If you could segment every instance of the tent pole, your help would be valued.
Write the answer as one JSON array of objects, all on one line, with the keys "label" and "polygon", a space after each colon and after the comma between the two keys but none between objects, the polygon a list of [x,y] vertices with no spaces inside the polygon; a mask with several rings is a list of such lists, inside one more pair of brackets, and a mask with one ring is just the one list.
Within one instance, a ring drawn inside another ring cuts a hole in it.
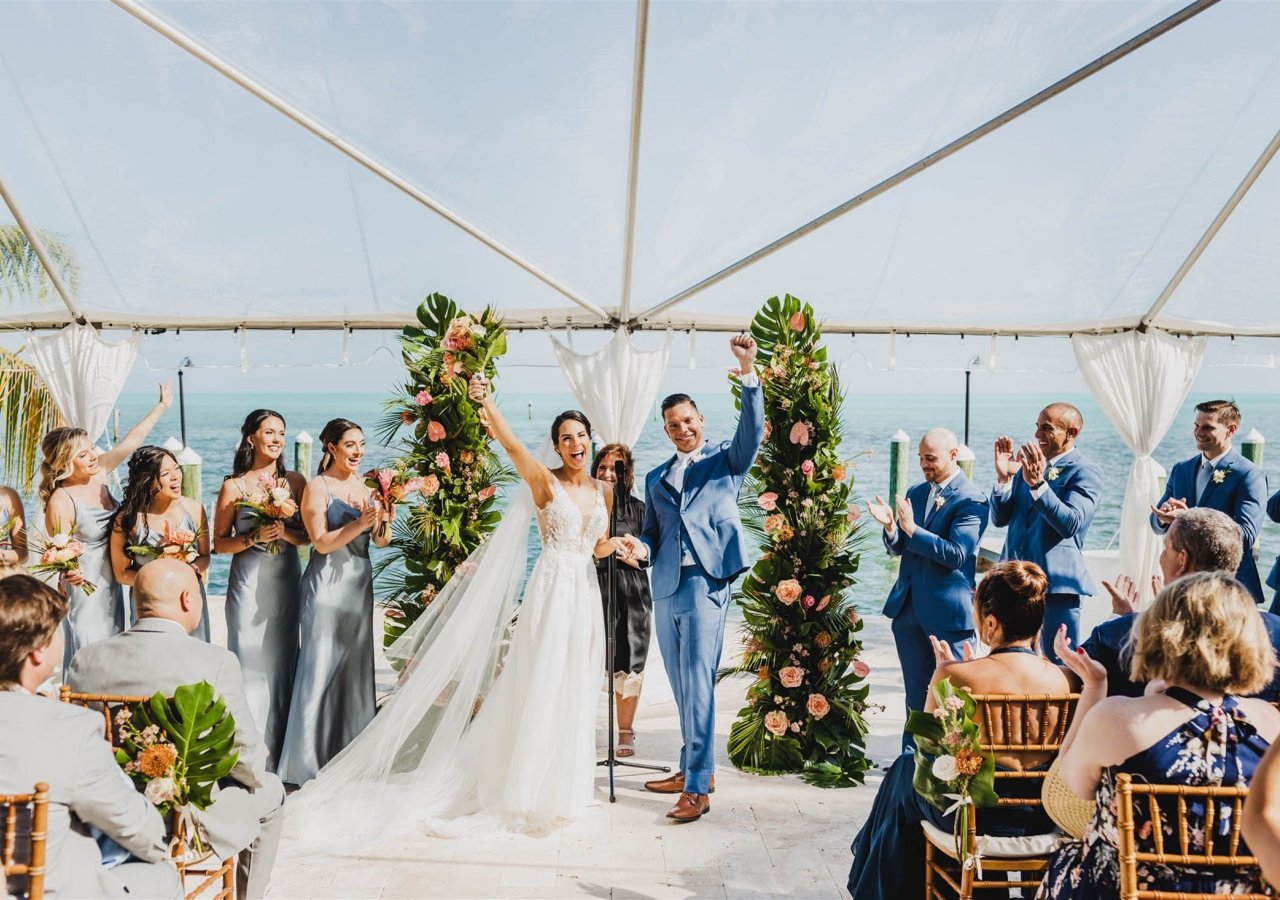
[{"label": "tent pole", "polygon": [[53,262],[43,241],[37,230],[29,224],[1,176],[0,177],[0,194],[13,217],[37,256],[44,270],[76,324],[85,324],[85,317],[78,311],[70,291]]},{"label": "tent pole", "polygon": [[630,315],[637,187],[646,53],[649,0],[638,0],[637,8],[635,53],[630,130],[630,136],[623,265],[619,319],[625,324]]},{"label": "tent pole", "polygon": [[368,170],[389,183],[570,300],[603,319],[610,318],[607,312],[471,223],[371,156],[269,90],[184,33],[133,0],[111,0],[114,4],[313,134]]},{"label": "tent pole", "polygon": [[656,305],[640,313],[630,325],[649,320],[823,226],[877,197],[1037,107],[1205,10],[1216,4],[1219,0],[1196,0],[1139,34],[1028,98],[834,208]]},{"label": "tent pole", "polygon": [[1137,330],[1141,332],[1146,332],[1183,280],[1264,170],[1280,149],[1280,130],[1278,130],[1262,153],[1239,184],[1142,319]]}]

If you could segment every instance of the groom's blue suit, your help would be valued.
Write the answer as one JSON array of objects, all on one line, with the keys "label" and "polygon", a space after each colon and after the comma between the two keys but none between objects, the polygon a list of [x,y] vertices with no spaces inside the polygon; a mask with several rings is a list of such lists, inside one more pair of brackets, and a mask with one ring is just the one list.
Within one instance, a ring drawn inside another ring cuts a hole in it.
[{"label": "groom's blue suit", "polygon": [[676,455],[646,475],[645,521],[641,539],[647,547],[652,573],[655,629],[678,709],[683,742],[680,763],[685,792],[707,795],[714,766],[714,685],[722,648],[724,627],[733,580],[748,568],[737,497],[763,439],[764,411],[759,382],[741,388],[741,413],[733,441],[707,446],[684,470],[682,490],[677,492],[667,477],[678,460]]}]

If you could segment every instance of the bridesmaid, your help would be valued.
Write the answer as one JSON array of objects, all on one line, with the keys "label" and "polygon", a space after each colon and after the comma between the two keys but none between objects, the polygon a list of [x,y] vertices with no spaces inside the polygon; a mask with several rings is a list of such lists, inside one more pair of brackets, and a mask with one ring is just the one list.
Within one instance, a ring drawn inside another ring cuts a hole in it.
[{"label": "bridesmaid", "polygon": [[372,568],[369,557],[370,531],[377,547],[390,543],[390,531],[380,528],[387,516],[364,484],[359,471],[365,448],[364,434],[357,424],[342,418],[328,422],[319,437],[323,450],[318,476],[307,484],[302,499],[302,518],[314,548],[301,583],[301,648],[278,775],[287,783],[302,784],[308,781],[370,723],[375,711]]},{"label": "bridesmaid", "polygon": [[[83,429],[66,427],[54,429],[42,441],[42,459],[38,495],[45,509],[44,522],[46,533],[51,535],[70,530],[85,549],[80,559],[80,571],[62,576],[61,586],[68,599],[69,611],[64,627],[65,640],[64,665],[68,665],[78,649],[91,642],[113,636],[128,627],[132,619],[123,588],[114,575],[109,552],[110,523],[118,504],[107,486],[107,476],[143,443],[172,402],[171,385],[160,385],[158,403],[127,434],[116,447],[99,454]],[[84,593],[81,586],[87,581],[96,587],[91,596]]]},{"label": "bridesmaid", "polygon": [[297,514],[287,522],[257,527],[252,512],[235,504],[248,494],[285,480],[299,509],[306,477],[284,468],[285,420],[278,412],[260,408],[250,413],[242,425],[242,438],[234,457],[232,474],[225,479],[217,501],[214,522],[214,551],[232,555],[226,595],[227,647],[240,659],[249,709],[264,736],[273,772],[280,757],[292,691],[299,644],[299,582],[301,573],[297,547],[307,544],[309,540]]},{"label": "bridesmaid", "polygon": [[211,560],[207,519],[203,506],[194,500],[183,496],[181,468],[172,453],[162,447],[148,445],[138,448],[128,461],[128,477],[123,499],[114,516],[110,539],[111,563],[117,581],[126,586],[133,585],[138,570],[155,557],[130,552],[127,547],[147,545],[158,547],[162,544],[164,528],[189,531],[196,536],[197,556],[188,562],[197,572],[203,600],[201,620],[193,636],[209,642],[210,634],[207,594],[204,581]]}]

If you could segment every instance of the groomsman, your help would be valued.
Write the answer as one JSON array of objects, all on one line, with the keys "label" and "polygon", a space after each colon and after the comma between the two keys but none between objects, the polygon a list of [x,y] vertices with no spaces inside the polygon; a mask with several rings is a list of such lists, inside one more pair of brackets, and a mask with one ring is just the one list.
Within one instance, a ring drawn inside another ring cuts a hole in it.
[{"label": "groomsman", "polygon": [[1177,516],[1190,507],[1205,507],[1225,512],[1241,527],[1243,554],[1236,577],[1253,595],[1258,602],[1263,602],[1264,596],[1253,550],[1263,519],[1263,509],[1267,494],[1267,480],[1264,471],[1233,449],[1232,440],[1240,424],[1241,412],[1232,400],[1212,400],[1197,405],[1193,435],[1199,452],[1191,458],[1175,464],[1167,480],[1166,489],[1150,515],[1150,523],[1157,534],[1164,534]]},{"label": "groomsman", "polygon": [[[907,709],[922,710],[935,662],[930,635],[950,643],[955,659],[963,659],[963,645],[975,637],[972,613],[977,547],[989,520],[987,497],[957,468],[958,443],[954,432],[939,428],[929,431],[919,444],[919,464],[926,481],[911,487],[892,509],[878,496],[867,506],[872,517],[884,527],[883,541],[889,553],[902,558],[898,576],[882,612],[892,619],[892,630],[903,674]],[[909,738],[904,732],[904,746],[909,746]]]},{"label": "groomsman", "polygon": [[1046,572],[1049,582],[1041,639],[1044,656],[1058,663],[1052,644],[1060,625],[1065,624],[1073,646],[1079,641],[1080,596],[1096,594],[1096,585],[1089,574],[1081,551],[1099,502],[1103,484],[1102,469],[1086,459],[1075,446],[1084,425],[1082,413],[1069,403],[1052,403],[1041,411],[1036,424],[1036,440],[1016,448],[1008,435],[996,439],[994,458],[997,481],[991,496],[992,524],[1008,528],[1002,558],[1034,562]]}]

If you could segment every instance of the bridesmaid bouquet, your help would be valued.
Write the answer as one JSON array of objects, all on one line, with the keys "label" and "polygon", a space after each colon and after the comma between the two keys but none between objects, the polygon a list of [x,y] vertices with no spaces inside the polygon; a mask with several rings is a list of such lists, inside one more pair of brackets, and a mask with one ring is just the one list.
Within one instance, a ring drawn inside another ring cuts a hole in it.
[{"label": "bridesmaid bouquet", "polygon": [[127,552],[135,556],[151,560],[162,558],[170,558],[192,563],[200,555],[198,543],[200,532],[181,528],[175,528],[167,522],[164,523],[160,541],[156,544],[145,543],[127,547]]},{"label": "bridesmaid bouquet", "polygon": [[[403,460],[398,460],[390,468],[372,469],[364,474],[364,483],[381,501],[384,509],[389,511],[396,505],[404,502],[413,493],[425,493],[428,486],[427,480],[420,476],[411,472]],[[384,534],[391,528],[390,518],[382,524]]]},{"label": "bridesmaid bouquet", "polygon": [[[259,488],[248,493],[235,503],[236,507],[245,509],[249,511],[258,527],[267,526],[278,522],[282,523],[296,515],[298,506],[286,479],[263,475],[259,479]],[[271,541],[267,546],[267,553],[277,554],[281,551],[280,541]]]},{"label": "bridesmaid bouquet", "polygon": [[[80,570],[80,558],[85,549],[83,543],[73,538],[74,524],[72,530],[67,532],[60,532],[50,536],[42,547],[38,548],[40,561],[30,567],[33,573],[54,573],[63,574]],[[80,586],[81,591],[88,597],[96,590],[96,585],[86,580]]]},{"label": "bridesmaid bouquet", "polygon": [[969,809],[996,805],[999,799],[994,786],[995,756],[982,753],[978,724],[974,721],[977,705],[968,693],[944,678],[933,687],[937,708],[930,713],[911,710],[905,730],[914,736],[917,750],[915,757],[916,768],[913,784],[916,793],[945,814],[956,813],[953,829],[957,858],[964,868],[981,865],[977,857],[970,858],[968,851]]}]

